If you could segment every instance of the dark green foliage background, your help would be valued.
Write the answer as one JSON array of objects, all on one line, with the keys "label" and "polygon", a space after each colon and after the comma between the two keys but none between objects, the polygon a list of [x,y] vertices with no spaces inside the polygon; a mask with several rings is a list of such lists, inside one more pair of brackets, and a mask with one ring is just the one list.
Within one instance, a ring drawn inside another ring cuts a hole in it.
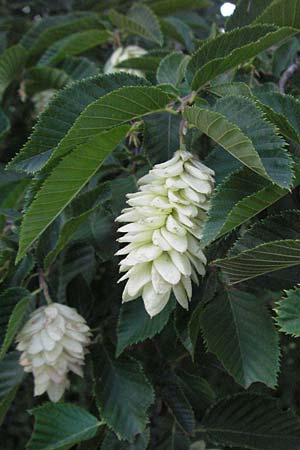
[{"label": "dark green foliage background", "polygon": [[[227,20],[220,15],[221,0],[146,0],[136,3],[126,0],[37,0],[29,1],[2,1],[0,7],[0,422],[0,447],[4,450],[67,450],[194,450],[215,449],[300,450],[300,218],[300,41],[300,0],[239,0],[234,15]],[[194,286],[190,312],[183,311],[172,298],[164,310],[150,321],[141,299],[121,305],[122,287],[118,282],[117,237],[115,219],[125,205],[125,194],[137,190],[137,179],[155,163],[167,160],[179,147],[179,127],[182,120],[189,124],[185,145],[216,172],[216,186],[202,241],[209,261],[207,273],[198,287]],[[33,309],[45,303],[41,281],[47,283],[52,300],[77,308],[93,330],[93,342],[86,363],[84,380],[71,375],[71,387],[60,404],[48,404],[46,397],[33,397],[33,378],[22,374],[13,338]],[[143,70],[145,79],[126,74],[102,75],[105,63],[118,43],[141,46],[149,51],[146,56],[122,62],[122,67]],[[89,155],[79,184],[73,187],[73,197],[57,185],[57,178],[72,179],[72,170],[82,167],[84,155]],[[57,94],[38,120],[34,95],[53,88]],[[46,204],[55,196],[61,200],[60,208],[53,215]],[[43,228],[34,224],[36,217],[43,217]],[[115,113],[118,106],[128,111]]]}]

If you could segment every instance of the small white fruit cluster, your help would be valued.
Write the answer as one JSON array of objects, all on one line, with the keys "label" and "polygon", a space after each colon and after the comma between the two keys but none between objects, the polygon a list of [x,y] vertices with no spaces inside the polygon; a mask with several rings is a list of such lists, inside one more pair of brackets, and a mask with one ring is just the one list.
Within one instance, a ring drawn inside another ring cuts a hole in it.
[{"label": "small white fruit cluster", "polygon": [[161,164],[157,164],[150,172],[139,180],[139,192],[127,194],[127,203],[130,207],[123,210],[117,221],[129,223],[119,228],[119,232],[126,234],[117,241],[128,244],[116,253],[119,255],[128,255],[120,262],[120,272],[127,272],[119,281],[128,280],[123,293],[123,303],[142,296],[146,310],[151,317],[159,313],[166,305],[173,290],[179,304],[187,310],[192,294],[191,279],[198,284],[198,274],[203,276],[205,272],[206,259],[200,247],[200,241],[214,184],[214,172],[200,162],[190,153],[180,149],[175,154],[173,158]]},{"label": "small white fruit cluster", "polygon": [[38,396],[47,393],[51,401],[55,402],[59,401],[65,390],[69,388],[70,383],[67,377],[69,370],[80,376],[83,376],[82,368],[87,347],[90,342],[90,330],[83,317],[78,314],[75,309],[58,303],[53,303],[49,305],[41,307],[34,311],[29,320],[17,336],[17,349],[22,352],[20,359],[20,363],[23,367],[25,372],[33,373],[35,386],[33,395]]},{"label": "small white fruit cluster", "polygon": [[116,50],[113,53],[106,63],[104,67],[104,73],[108,74],[110,73],[123,72],[135,75],[142,77],[145,76],[143,72],[135,69],[125,68],[117,68],[116,66],[123,61],[132,58],[136,58],[141,56],[147,53],[147,51],[139,46],[132,45],[124,48],[120,47]]}]

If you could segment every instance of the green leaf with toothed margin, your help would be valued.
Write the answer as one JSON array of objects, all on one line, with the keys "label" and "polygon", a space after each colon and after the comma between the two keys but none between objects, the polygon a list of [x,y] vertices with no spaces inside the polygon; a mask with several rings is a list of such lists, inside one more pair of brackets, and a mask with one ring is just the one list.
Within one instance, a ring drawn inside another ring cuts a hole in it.
[{"label": "green leaf with toothed margin", "polygon": [[110,19],[114,25],[128,33],[140,36],[151,41],[156,43],[162,46],[163,42],[163,37],[158,19],[152,10],[145,4],[139,3],[135,3],[130,9],[127,15],[123,15],[112,9],[109,14]]},{"label": "green leaf with toothed margin", "polygon": [[292,182],[293,173],[292,168],[293,161],[287,152],[284,147],[286,144],[282,137],[278,135],[275,127],[265,119],[262,113],[252,100],[239,96],[228,96],[218,100],[212,109],[201,107],[186,107],[184,111],[184,115],[188,121],[214,140],[233,156],[246,166],[263,177],[275,183],[279,186],[285,188],[289,188]]},{"label": "green leaf with toothed margin", "polygon": [[123,74],[100,75],[90,79],[80,81],[60,91],[54,98],[44,113],[41,114],[37,123],[29,139],[21,150],[8,165],[9,169],[24,171],[28,173],[34,173],[40,170],[46,163],[60,142],[68,133],[81,113],[91,104],[110,92],[115,90],[123,86],[150,85],[147,81],[140,77],[122,73]]},{"label": "green leaf with toothed margin", "polygon": [[206,304],[200,318],[200,326],[209,351],[215,354],[227,370],[234,378],[236,382],[247,388],[254,382],[261,382],[270,387],[275,387],[277,383],[277,376],[279,369],[279,358],[280,354],[279,343],[279,338],[272,319],[262,299],[252,294],[232,289],[219,293],[213,300]]},{"label": "green leaf with toothed margin", "polygon": [[46,403],[29,411],[35,418],[35,424],[32,436],[26,447],[27,450],[51,450],[68,449],[77,443],[90,439],[94,437],[100,425],[98,419],[80,407],[65,403],[54,404],[52,403]]},{"label": "green leaf with toothed margin", "polygon": [[[284,189],[271,183],[245,168],[230,175],[224,182],[219,185],[215,191],[211,201],[211,205],[201,241],[203,247],[239,226],[263,211],[290,192],[288,189]],[[298,169],[296,179],[294,180],[293,187],[297,187],[300,183],[300,173]]]},{"label": "green leaf with toothed margin", "polygon": [[20,242],[18,254],[16,260],[19,261],[25,254],[27,250],[64,209],[79,192],[82,188],[97,171],[100,167],[105,159],[120,142],[125,136],[130,127],[123,125],[112,130],[95,135],[83,144],[76,146],[74,150],[63,158],[55,167],[42,186],[33,202],[24,216],[20,233]]},{"label": "green leaf with toothed margin", "polygon": [[284,296],[276,304],[276,308],[273,309],[276,311],[276,316],[275,320],[281,332],[291,335],[295,337],[300,337],[300,290],[299,286],[294,287],[296,288],[286,291]]},{"label": "green leaf with toothed margin", "polygon": [[273,25],[252,25],[237,29],[208,40],[203,44],[199,48],[192,56],[187,68],[187,78],[193,90],[197,90],[221,74],[233,68],[250,60],[251,58],[287,37],[296,34],[297,31],[289,27],[280,28]]},{"label": "green leaf with toothed margin", "polygon": [[281,27],[287,26],[292,27],[299,29],[300,27],[300,0],[274,0],[255,21],[255,23],[259,23],[266,24],[268,23],[277,25]]},{"label": "green leaf with toothed margin", "polygon": [[220,399],[210,408],[207,411],[200,426],[205,430],[210,441],[226,446],[251,449],[256,450],[285,450],[289,449],[300,450],[300,419],[291,411],[280,408],[276,398],[256,393],[241,393],[233,396]]},{"label": "green leaf with toothed margin", "polygon": [[122,356],[116,360],[111,356],[105,348],[98,345],[97,350],[93,353],[94,379],[95,383],[94,387],[95,391],[96,401],[102,421],[106,423],[120,438],[133,442],[136,435],[144,432],[149,419],[147,415],[148,409],[154,400],[154,393],[153,388],[144,374],[141,364],[136,360]]}]

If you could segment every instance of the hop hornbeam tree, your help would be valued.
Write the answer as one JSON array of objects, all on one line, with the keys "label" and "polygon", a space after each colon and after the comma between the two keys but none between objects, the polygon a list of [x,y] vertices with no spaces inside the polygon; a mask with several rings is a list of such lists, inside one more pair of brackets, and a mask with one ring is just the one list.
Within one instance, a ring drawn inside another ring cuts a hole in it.
[{"label": "hop hornbeam tree", "polygon": [[45,2],[2,2],[0,9],[0,284],[0,401],[1,447],[6,450],[205,450],[213,449],[300,450],[300,361],[298,341],[300,328],[300,0],[239,0],[230,18],[221,16],[222,0],[122,0]]}]

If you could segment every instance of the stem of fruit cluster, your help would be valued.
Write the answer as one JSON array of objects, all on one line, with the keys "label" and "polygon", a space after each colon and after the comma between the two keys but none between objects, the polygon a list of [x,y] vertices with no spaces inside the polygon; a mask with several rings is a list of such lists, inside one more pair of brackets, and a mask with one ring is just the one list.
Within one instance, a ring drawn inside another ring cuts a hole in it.
[{"label": "stem of fruit cluster", "polygon": [[51,298],[49,292],[48,286],[46,282],[44,273],[40,268],[39,271],[39,281],[40,287],[43,292],[47,304],[51,304],[53,303]]}]

